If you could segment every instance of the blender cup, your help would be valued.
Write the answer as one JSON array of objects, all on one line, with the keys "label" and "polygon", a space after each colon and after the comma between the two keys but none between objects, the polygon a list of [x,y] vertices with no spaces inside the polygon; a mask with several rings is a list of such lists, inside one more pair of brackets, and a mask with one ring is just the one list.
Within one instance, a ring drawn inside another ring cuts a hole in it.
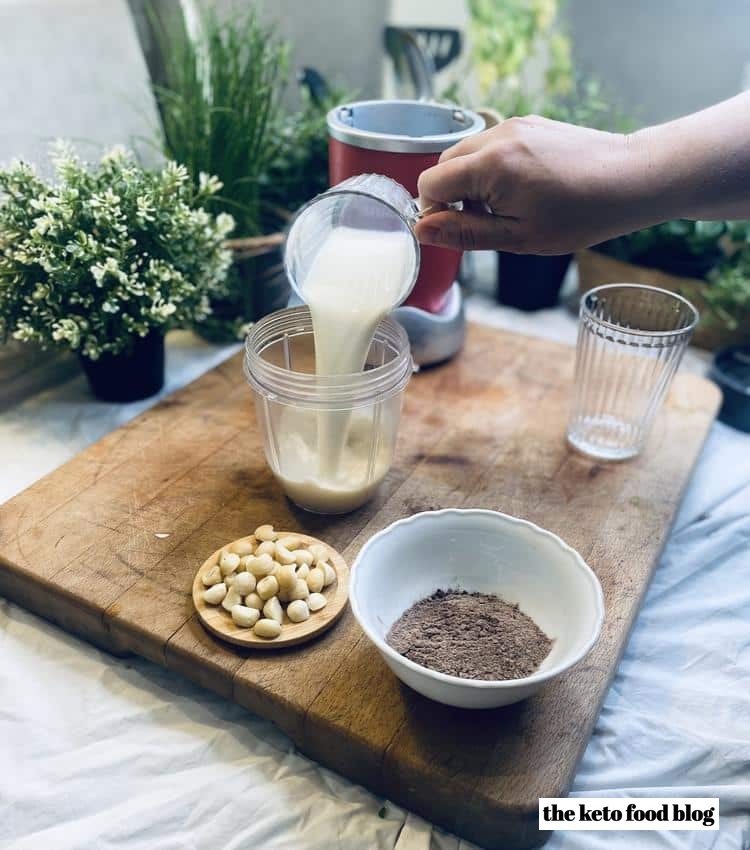
[{"label": "blender cup", "polygon": [[[290,499],[305,510],[322,514],[339,514],[354,510],[372,497],[392,464],[404,390],[412,374],[412,362],[406,333],[398,323],[388,317],[380,322],[369,350],[364,370],[355,374],[317,375],[315,371],[315,352],[311,316],[307,306],[282,310],[268,316],[253,326],[245,342],[244,371],[254,395],[258,423],[262,432],[265,457],[273,473]],[[337,475],[321,474],[317,444],[319,428],[332,417],[346,419],[347,432]]]},{"label": "blender cup", "polygon": [[[253,327],[246,341],[245,372],[254,394],[267,462],[290,499],[306,510],[326,514],[348,513],[368,500],[388,471],[393,458],[402,397],[413,369],[408,338],[402,327],[390,317],[375,325],[378,318],[408,297],[419,272],[420,247],[411,229],[420,214],[413,198],[399,183],[380,175],[358,175],[326,191],[301,208],[290,225],[285,245],[285,269],[294,292],[305,302],[307,280],[356,288],[345,292],[354,298],[340,297],[338,288],[328,299],[323,313],[317,312],[317,349],[310,307],[292,308],[270,315]],[[356,322],[352,328],[352,304],[369,302],[380,277],[367,277],[369,269],[392,250],[397,260],[386,272],[387,276],[370,329],[365,309],[365,337]],[[320,256],[333,263],[320,272]],[[316,308],[312,282],[309,302]],[[370,245],[361,255],[362,238]],[[366,263],[363,273],[358,273],[357,263]],[[357,260],[350,271],[346,258]]]}]

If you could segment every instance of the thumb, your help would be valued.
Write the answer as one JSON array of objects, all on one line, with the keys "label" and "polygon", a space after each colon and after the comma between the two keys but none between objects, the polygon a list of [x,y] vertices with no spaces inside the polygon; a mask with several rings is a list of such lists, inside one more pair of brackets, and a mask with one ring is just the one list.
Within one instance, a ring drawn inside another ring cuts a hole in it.
[{"label": "thumb", "polygon": [[523,241],[519,220],[515,218],[465,210],[460,212],[456,211],[437,212],[426,216],[416,224],[415,232],[420,243],[460,250],[500,250],[521,253],[523,248]]}]

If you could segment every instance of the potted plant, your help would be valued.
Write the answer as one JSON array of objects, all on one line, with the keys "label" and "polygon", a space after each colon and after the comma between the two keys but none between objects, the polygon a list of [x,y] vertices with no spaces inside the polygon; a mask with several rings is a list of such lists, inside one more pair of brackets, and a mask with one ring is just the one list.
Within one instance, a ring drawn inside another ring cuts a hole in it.
[{"label": "potted plant", "polygon": [[281,85],[286,65],[287,47],[270,28],[262,24],[253,9],[234,10],[231,18],[223,18],[211,4],[189,4],[194,16],[158,16],[156,7],[146,8],[160,62],[151,68],[153,87],[162,124],[159,139],[165,156],[184,165],[196,188],[203,173],[215,174],[223,186],[208,202],[209,212],[230,214],[235,218],[237,237],[227,242],[234,259],[222,290],[214,293],[211,300],[212,316],[195,329],[211,340],[226,341],[243,337],[246,323],[285,304],[287,288],[283,274],[278,275],[278,249],[283,240],[284,212],[265,204],[261,194],[262,179],[275,155]]},{"label": "potted plant", "polygon": [[750,226],[748,222],[673,220],[608,241],[576,254],[580,291],[584,292],[596,285],[617,282],[642,283],[678,292],[693,302],[701,313],[701,321],[693,336],[693,343],[703,348],[714,349],[744,341],[750,336],[750,317],[748,313],[748,279],[750,275]]},{"label": "potted plant", "polygon": [[162,388],[164,376],[164,333],[170,328],[206,318],[209,298],[222,285],[231,258],[223,243],[234,224],[231,216],[222,213],[214,217],[201,206],[222,187],[217,179],[203,175],[198,191],[192,185],[184,167],[171,162],[155,173],[140,168],[129,153],[119,148],[107,153],[95,168],[89,168],[63,143],[53,149],[56,182],[48,182],[37,176],[31,166],[20,163],[0,173],[0,339],[9,338],[77,352],[95,395],[107,401],[128,401],[149,396]]},{"label": "potted plant", "polygon": [[750,250],[746,249],[740,261],[732,267],[723,269],[704,291],[704,299],[711,313],[732,333],[736,343],[717,352],[714,357],[711,376],[721,387],[724,401],[718,417],[724,422],[745,432],[750,432]]},{"label": "potted plant", "polygon": [[219,342],[244,338],[247,324],[285,304],[290,293],[281,258],[282,233],[294,210],[327,186],[327,130],[324,116],[330,100],[301,90],[302,108],[291,112],[282,107],[281,100],[287,78],[288,48],[270,26],[263,25],[252,8],[235,11],[226,19],[211,4],[194,4],[195,20],[191,27],[181,15],[158,15],[154,6],[147,20],[159,53],[149,51],[151,77],[163,128],[160,139],[164,155],[185,165],[196,186],[202,173],[216,174],[224,186],[209,202],[210,211],[230,213],[236,220],[236,237],[227,242],[234,259],[223,290],[212,298],[212,315],[195,328],[202,335]]},{"label": "potted plant", "polygon": [[[624,117],[607,101],[597,80],[580,76],[573,67],[570,40],[558,23],[558,0],[469,0],[472,63],[476,71],[479,91],[478,101],[504,117],[534,113],[553,119],[601,129],[621,129],[629,125]],[[561,256],[533,256],[498,252],[498,297],[501,303],[525,310],[533,310],[553,306],[558,300],[559,292],[572,257],[568,254]]]}]

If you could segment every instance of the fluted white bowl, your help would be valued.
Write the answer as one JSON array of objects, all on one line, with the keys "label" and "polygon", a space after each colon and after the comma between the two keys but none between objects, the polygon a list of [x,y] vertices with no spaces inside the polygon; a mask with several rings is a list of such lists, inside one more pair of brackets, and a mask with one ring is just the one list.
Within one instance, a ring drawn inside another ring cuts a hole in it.
[{"label": "fluted white bowl", "polygon": [[[580,661],[589,651],[599,636],[604,617],[603,595],[599,581],[580,555],[554,534],[526,521],[493,511],[450,509],[419,513],[396,522],[372,537],[362,548],[352,568],[349,593],[353,614],[396,677],[426,697],[448,705],[467,708],[489,708],[519,702]],[[553,641],[551,652],[532,675],[519,679],[490,681],[459,678],[431,670],[403,657],[385,642],[390,626],[413,604],[442,588],[458,588],[473,592],[496,593],[509,603],[516,603]]]}]

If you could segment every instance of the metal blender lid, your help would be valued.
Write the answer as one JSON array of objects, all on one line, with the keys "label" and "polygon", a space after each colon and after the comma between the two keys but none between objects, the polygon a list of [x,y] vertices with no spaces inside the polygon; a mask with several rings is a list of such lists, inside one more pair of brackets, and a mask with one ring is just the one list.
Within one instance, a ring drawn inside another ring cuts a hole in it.
[{"label": "metal blender lid", "polygon": [[331,137],[349,145],[370,150],[404,153],[439,153],[460,141],[485,129],[484,119],[475,112],[452,106],[412,100],[372,100],[345,104],[332,109],[327,116],[328,129]]}]

